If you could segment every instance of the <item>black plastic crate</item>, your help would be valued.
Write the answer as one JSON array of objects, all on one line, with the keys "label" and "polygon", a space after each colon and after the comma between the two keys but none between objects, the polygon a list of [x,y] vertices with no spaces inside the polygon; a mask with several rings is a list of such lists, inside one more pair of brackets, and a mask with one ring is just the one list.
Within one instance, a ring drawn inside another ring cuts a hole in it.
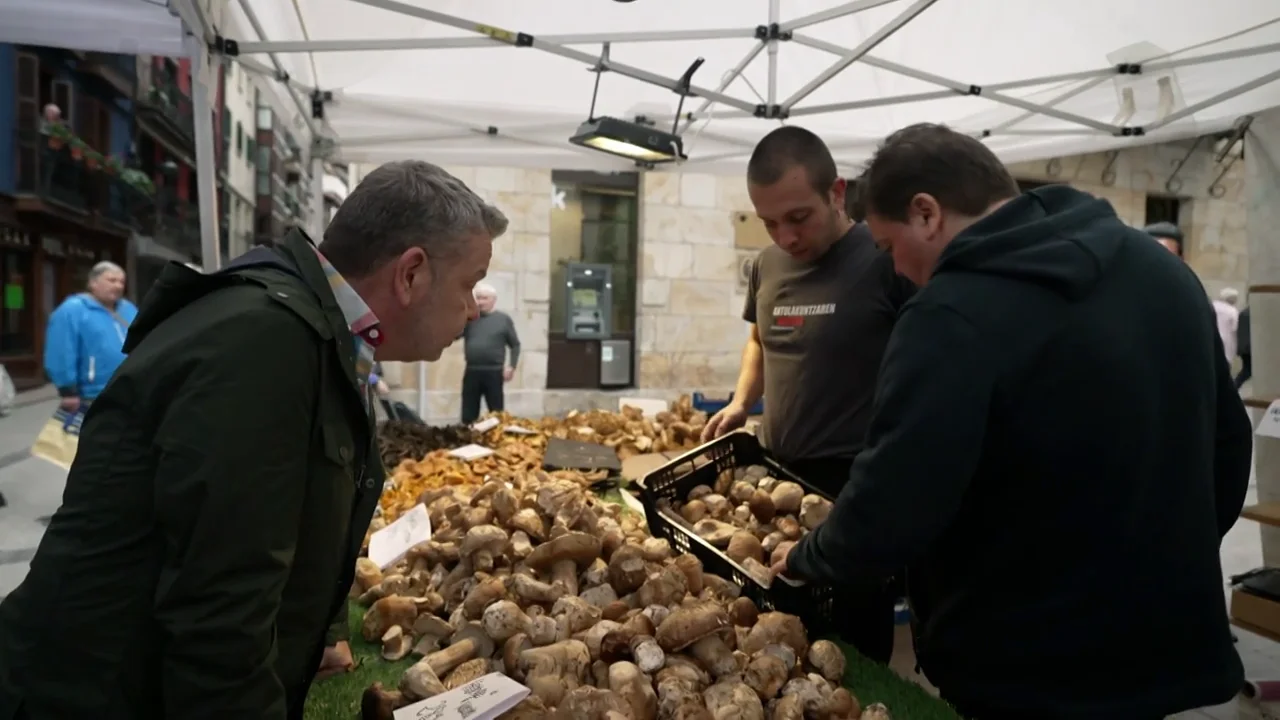
[{"label": "black plastic crate", "polygon": [[641,483],[641,499],[652,536],[667,539],[677,553],[691,553],[700,559],[706,571],[730,580],[763,611],[778,611],[797,615],[804,623],[811,637],[817,637],[834,628],[835,601],[831,586],[801,583],[784,577],[775,578],[771,586],[765,586],[747,573],[738,563],[682,525],[658,511],[658,502],[664,498],[672,502],[682,501],[693,488],[700,485],[715,486],[717,478],[724,472],[753,465],[765,466],[772,476],[798,483],[807,491],[830,500],[830,496],[807,483],[766,455],[755,436],[746,430],[729,433],[678,458],[645,476]]}]

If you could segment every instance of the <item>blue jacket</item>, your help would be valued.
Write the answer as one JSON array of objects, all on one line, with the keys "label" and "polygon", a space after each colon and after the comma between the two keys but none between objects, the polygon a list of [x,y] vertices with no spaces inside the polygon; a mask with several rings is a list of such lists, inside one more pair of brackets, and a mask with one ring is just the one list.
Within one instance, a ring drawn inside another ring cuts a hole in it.
[{"label": "blue jacket", "polygon": [[46,331],[44,368],[49,378],[63,396],[74,395],[84,400],[92,400],[101,392],[126,356],[122,351],[128,328],[137,314],[137,307],[123,298],[118,302],[115,314],[119,320],[99,302],[87,294],[77,294],[68,298],[50,315]]}]

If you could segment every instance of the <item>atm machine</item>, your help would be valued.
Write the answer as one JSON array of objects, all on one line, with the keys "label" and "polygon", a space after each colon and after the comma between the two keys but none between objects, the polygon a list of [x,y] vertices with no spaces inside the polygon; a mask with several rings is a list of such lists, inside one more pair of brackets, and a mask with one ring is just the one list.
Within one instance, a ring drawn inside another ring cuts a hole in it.
[{"label": "atm machine", "polygon": [[565,338],[571,341],[599,342],[599,382],[602,387],[620,387],[631,383],[632,355],[631,340],[612,340],[612,269],[610,265],[583,263],[569,263],[566,268],[566,306]]}]

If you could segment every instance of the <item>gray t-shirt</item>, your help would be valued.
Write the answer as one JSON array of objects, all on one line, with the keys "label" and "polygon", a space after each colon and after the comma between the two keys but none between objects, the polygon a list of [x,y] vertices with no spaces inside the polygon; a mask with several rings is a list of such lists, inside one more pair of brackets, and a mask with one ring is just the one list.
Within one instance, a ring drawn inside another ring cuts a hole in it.
[{"label": "gray t-shirt", "polygon": [[763,349],[765,414],[762,424],[765,444],[782,462],[828,458],[851,458],[864,447],[879,367],[898,312],[915,291],[913,284],[895,273],[891,257],[877,248],[865,224],[857,224],[816,261],[808,264],[794,259],[776,246],[767,247],[757,256],[750,281],[743,319],[756,324]]},{"label": "gray t-shirt", "polygon": [[[512,319],[504,312],[494,310],[478,317],[467,324],[464,330],[464,353],[467,369],[501,369],[505,366],[516,367],[520,351],[519,339]],[[510,348],[510,357],[508,361],[507,352]]]}]

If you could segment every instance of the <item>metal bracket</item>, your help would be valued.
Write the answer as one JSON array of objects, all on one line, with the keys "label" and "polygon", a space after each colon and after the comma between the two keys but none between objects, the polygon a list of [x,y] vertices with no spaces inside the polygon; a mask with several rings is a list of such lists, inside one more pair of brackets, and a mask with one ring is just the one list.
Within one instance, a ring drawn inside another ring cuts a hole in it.
[{"label": "metal bracket", "polygon": [[332,102],[334,94],[330,91],[322,91],[318,89],[310,95],[311,103],[311,118],[317,120],[324,120],[324,109],[325,103]]},{"label": "metal bracket", "polygon": [[220,34],[215,36],[209,45],[211,52],[228,57],[238,57],[240,53],[238,43],[235,39],[226,38]]},{"label": "metal bracket", "polygon": [[1180,160],[1174,162],[1174,170],[1163,186],[1169,193],[1178,193],[1182,188],[1184,183],[1177,177],[1183,168],[1198,148],[1203,140],[1203,136],[1196,138],[1189,149]]},{"label": "metal bracket", "polygon": [[1121,137],[1139,137],[1145,135],[1145,129],[1141,126],[1126,126],[1124,127],[1120,127],[1115,133],[1116,136]]},{"label": "metal bracket", "polygon": [[1240,156],[1232,156],[1219,173],[1211,184],[1208,189],[1210,196],[1216,199],[1221,198],[1226,194],[1226,188],[1221,182],[1228,173]]},{"label": "metal bracket", "polygon": [[762,41],[790,41],[792,38],[792,31],[782,31],[779,23],[773,23],[766,25],[758,25],[755,29],[755,39]]},{"label": "metal bracket", "polygon": [[790,114],[782,105],[778,104],[769,105],[763,104],[757,104],[752,115],[757,118],[768,119],[777,119],[784,120],[788,118]]},{"label": "metal bracket", "polygon": [[1121,63],[1115,66],[1116,74],[1127,75],[1135,75],[1142,74],[1143,70],[1142,64],[1138,63]]},{"label": "metal bracket", "polygon": [[1106,153],[1107,162],[1101,174],[1100,179],[1104,186],[1113,186],[1117,179],[1117,174],[1114,169],[1119,156],[1119,150],[1111,150]]}]

